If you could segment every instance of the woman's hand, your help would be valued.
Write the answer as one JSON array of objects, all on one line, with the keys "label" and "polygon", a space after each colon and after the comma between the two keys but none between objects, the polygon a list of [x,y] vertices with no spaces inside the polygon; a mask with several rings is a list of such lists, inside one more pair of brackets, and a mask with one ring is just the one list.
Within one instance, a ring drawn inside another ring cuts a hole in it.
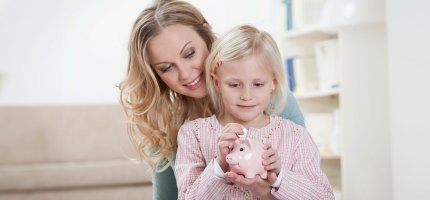
[{"label": "woman's hand", "polygon": [[221,131],[218,136],[218,147],[216,160],[224,172],[228,171],[228,165],[226,162],[226,157],[234,146],[236,138],[237,140],[238,138],[238,133],[239,135],[243,134],[243,126],[239,124],[235,123],[230,123],[226,124]]},{"label": "woman's hand", "polygon": [[264,144],[264,148],[265,150],[262,155],[263,163],[264,169],[268,171],[267,181],[268,179],[268,181],[271,185],[274,184],[277,178],[277,176],[280,172],[281,168],[281,162],[279,157],[275,150],[272,148],[270,147],[273,145],[269,144]]},{"label": "woman's hand", "polygon": [[271,186],[272,184],[267,180],[261,179],[260,175],[256,175],[255,178],[246,178],[242,175],[239,175],[233,172],[228,172],[224,174],[225,179],[227,182],[231,182],[248,190],[254,195],[262,199],[275,199],[271,193]]}]

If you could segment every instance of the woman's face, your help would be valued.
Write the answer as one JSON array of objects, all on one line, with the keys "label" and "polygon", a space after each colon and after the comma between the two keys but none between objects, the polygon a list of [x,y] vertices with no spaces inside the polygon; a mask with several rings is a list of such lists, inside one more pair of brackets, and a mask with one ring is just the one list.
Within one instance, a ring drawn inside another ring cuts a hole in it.
[{"label": "woman's face", "polygon": [[209,51],[205,42],[191,27],[183,25],[171,25],[162,29],[161,33],[149,41],[147,51],[150,61],[151,66],[159,76],[173,91],[190,97],[199,98],[205,97],[207,93],[204,72],[206,58],[208,57]]}]

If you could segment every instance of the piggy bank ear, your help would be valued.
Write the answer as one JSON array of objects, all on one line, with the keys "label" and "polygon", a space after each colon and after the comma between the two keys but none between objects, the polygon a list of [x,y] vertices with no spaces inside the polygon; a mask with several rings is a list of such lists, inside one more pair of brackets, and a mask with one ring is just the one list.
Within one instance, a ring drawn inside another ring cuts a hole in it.
[{"label": "piggy bank ear", "polygon": [[252,140],[248,138],[244,141],[243,140],[243,144],[244,144],[250,149],[252,149],[254,144],[253,140]]}]

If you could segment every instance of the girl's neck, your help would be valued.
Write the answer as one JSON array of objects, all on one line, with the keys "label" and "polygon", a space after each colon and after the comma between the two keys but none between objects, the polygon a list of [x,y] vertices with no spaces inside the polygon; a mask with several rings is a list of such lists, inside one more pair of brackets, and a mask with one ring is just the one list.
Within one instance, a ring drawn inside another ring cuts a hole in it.
[{"label": "girl's neck", "polygon": [[270,122],[270,116],[266,115],[262,115],[256,119],[251,120],[249,121],[245,121],[234,119],[225,115],[224,115],[217,117],[220,124],[224,126],[229,123],[237,123],[242,125],[246,128],[261,128],[267,126]]}]

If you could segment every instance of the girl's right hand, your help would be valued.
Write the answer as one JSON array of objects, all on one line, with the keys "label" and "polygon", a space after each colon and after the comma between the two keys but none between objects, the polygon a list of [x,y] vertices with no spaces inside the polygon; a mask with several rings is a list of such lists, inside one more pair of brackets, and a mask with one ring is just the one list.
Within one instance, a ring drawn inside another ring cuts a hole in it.
[{"label": "girl's right hand", "polygon": [[233,123],[229,123],[225,125],[221,131],[218,136],[218,143],[217,158],[216,158],[218,163],[225,173],[227,171],[229,167],[226,161],[226,157],[234,146],[236,138],[237,140],[239,135],[245,134],[243,132],[243,127],[241,124]]}]

